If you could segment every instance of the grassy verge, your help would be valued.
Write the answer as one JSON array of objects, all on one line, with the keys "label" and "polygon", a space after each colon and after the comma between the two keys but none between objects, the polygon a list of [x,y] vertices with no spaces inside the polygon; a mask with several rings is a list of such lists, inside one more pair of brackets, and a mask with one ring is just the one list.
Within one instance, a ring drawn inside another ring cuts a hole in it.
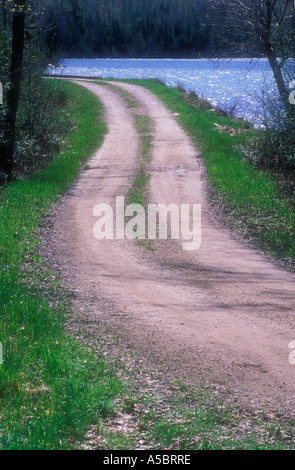
[{"label": "grassy verge", "polygon": [[206,167],[208,177],[212,190],[212,199],[225,217],[226,222],[236,228],[252,243],[275,256],[285,264],[288,268],[295,269],[295,224],[294,209],[290,200],[279,188],[275,179],[266,171],[260,171],[242,159],[239,148],[247,144],[248,139],[255,139],[257,131],[252,130],[243,120],[227,117],[213,111],[206,106],[204,102],[191,94],[187,94],[181,89],[168,87],[155,80],[128,80],[128,82],[144,86],[157,95],[172,112],[178,114],[178,120],[190,136],[202,153]]},{"label": "grassy verge", "polygon": [[43,218],[52,205],[78,175],[81,165],[102,142],[106,128],[101,119],[102,110],[99,101],[88,91],[76,85],[64,82],[62,88],[67,97],[66,113],[75,121],[75,127],[68,139],[68,143],[58,156],[46,168],[25,181],[18,180],[0,190],[0,291],[1,307],[0,338],[4,359],[0,367],[0,392],[1,410],[0,433],[0,449],[64,449],[70,447],[72,441],[81,439],[89,425],[98,422],[103,415],[111,412],[113,399],[121,389],[121,385],[110,369],[106,369],[105,363],[65,332],[64,325],[69,312],[68,299],[63,293],[55,274],[47,270],[45,264],[38,254],[38,228]]}]

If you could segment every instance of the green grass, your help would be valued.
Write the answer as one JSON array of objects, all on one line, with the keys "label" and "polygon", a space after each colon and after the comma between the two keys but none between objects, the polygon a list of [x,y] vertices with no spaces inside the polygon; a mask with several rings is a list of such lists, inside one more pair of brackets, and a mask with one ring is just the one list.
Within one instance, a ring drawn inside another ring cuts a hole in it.
[{"label": "green grass", "polygon": [[[153,141],[153,123],[151,118],[145,115],[134,113],[134,123],[139,140],[139,145],[137,159],[137,169],[136,173],[126,197],[126,204],[138,204],[146,208],[148,203],[148,187],[151,176],[148,169],[148,165],[152,159]],[[138,246],[141,246],[150,251],[154,251],[154,245],[152,240],[141,239],[137,238],[136,242]],[[147,225],[146,230],[147,232]]]},{"label": "green grass", "polygon": [[139,114],[134,114],[134,123],[139,139],[138,161],[137,163],[138,169],[131,186],[126,197],[126,204],[139,204],[145,207],[148,201],[147,192],[150,176],[147,166],[152,157],[153,139],[152,133],[153,131],[153,127],[152,120],[147,116]]},{"label": "green grass", "polygon": [[[125,205],[137,204],[146,208],[148,201],[148,187],[151,177],[148,169],[148,165],[152,159],[153,143],[153,120],[148,116],[140,113],[140,104],[132,94],[125,90],[108,82],[100,81],[95,81],[100,85],[109,87],[113,91],[121,96],[132,113],[133,121],[137,134],[139,142],[138,145],[138,150],[136,163],[137,167],[134,177],[130,183],[130,187],[125,198]],[[153,241],[149,240],[136,238],[136,244],[150,251],[154,251]]]},{"label": "green grass", "polygon": [[122,97],[128,107],[132,112],[134,126],[138,136],[139,141],[137,159],[137,170],[126,196],[126,204],[139,204],[143,206],[147,205],[147,194],[148,184],[150,180],[150,175],[147,166],[152,157],[153,141],[153,124],[152,119],[148,116],[141,114],[139,110],[140,104],[132,94],[125,90],[116,86],[109,82],[95,80],[100,86],[106,86]]},{"label": "green grass", "polygon": [[[266,171],[261,171],[242,159],[240,150],[241,146],[247,145],[248,139],[256,139],[258,131],[251,130],[250,126],[241,119],[235,119],[225,116],[213,111],[201,101],[180,89],[168,87],[156,80],[125,80],[131,83],[144,86],[156,94],[171,111],[178,114],[178,121],[186,131],[202,154],[212,192],[212,200],[221,208],[227,222],[238,228],[243,235],[266,252],[270,252],[284,262],[286,266],[295,268],[295,224],[294,209],[290,201],[279,189],[275,179]],[[215,124],[236,130],[243,129],[243,133],[232,136],[225,132],[219,132]]]},{"label": "green grass", "polygon": [[105,363],[65,332],[64,324],[70,311],[67,296],[61,288],[56,274],[49,271],[38,253],[38,230],[43,218],[62,193],[67,190],[79,173],[81,165],[102,142],[106,129],[102,119],[102,108],[99,102],[90,92],[76,85],[63,82],[62,88],[67,97],[66,109],[70,119],[74,120],[75,126],[64,149],[46,168],[25,181],[18,180],[0,190],[0,339],[3,349],[3,362],[0,366],[0,393],[1,409],[0,432],[0,449],[65,449],[81,438],[90,424],[97,423],[102,416],[112,411],[114,397],[120,392],[121,384],[111,370],[105,367]]},{"label": "green grass", "polygon": [[205,397],[203,392],[190,391],[188,387],[184,387],[179,396],[175,397],[170,410],[166,415],[155,419],[154,425],[149,428],[155,442],[159,442],[167,448],[191,450],[254,450],[289,449],[294,448],[289,429],[289,442],[284,441],[281,434],[282,430],[279,426],[272,428],[265,423],[261,418],[246,416],[241,412],[238,416],[221,402],[213,401],[211,396]]},{"label": "green grass", "polygon": [[[107,443],[107,448],[129,450],[147,447],[156,450],[287,450],[294,449],[294,420],[274,421],[267,415],[246,409],[235,403],[231,403],[209,389],[202,389],[197,386],[192,387],[178,380],[172,381],[163,375],[163,371],[156,371],[152,363],[141,361],[136,352],[129,349],[127,353],[121,349],[117,355],[120,359],[119,367],[124,378],[127,382],[128,394],[120,405],[119,422],[110,420],[106,428],[103,424],[100,430],[101,434]],[[139,359],[138,368],[133,362],[135,357]],[[133,359],[129,356],[133,353]]]}]

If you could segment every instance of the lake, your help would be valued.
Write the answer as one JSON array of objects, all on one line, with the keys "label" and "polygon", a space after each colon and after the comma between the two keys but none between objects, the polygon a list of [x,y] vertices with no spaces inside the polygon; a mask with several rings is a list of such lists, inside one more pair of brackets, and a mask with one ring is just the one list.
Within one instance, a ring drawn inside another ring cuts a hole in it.
[{"label": "lake", "polygon": [[203,59],[67,59],[62,62],[61,67],[49,68],[48,73],[55,74],[89,76],[89,77],[98,76],[104,78],[158,78],[170,86],[180,85],[188,91],[192,90],[215,105],[227,109],[236,106],[236,116],[243,117],[252,122],[258,127],[261,123],[259,116],[262,112],[258,99],[265,84],[267,84],[267,92],[272,93],[276,88],[272,73],[267,59],[221,59],[217,60]]}]

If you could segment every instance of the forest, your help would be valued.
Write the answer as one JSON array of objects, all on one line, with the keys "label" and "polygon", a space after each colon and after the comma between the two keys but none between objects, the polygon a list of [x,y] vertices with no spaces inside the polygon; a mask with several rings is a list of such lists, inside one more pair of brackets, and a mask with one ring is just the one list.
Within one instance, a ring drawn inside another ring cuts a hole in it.
[{"label": "forest", "polygon": [[42,41],[48,46],[49,50],[64,57],[149,57],[196,58],[218,56],[246,56],[257,54],[248,42],[245,48],[244,37],[239,30],[228,33],[227,23],[226,6],[221,5],[216,11],[208,0],[67,0],[32,0],[32,6],[37,10],[42,4],[42,20],[39,28]]}]

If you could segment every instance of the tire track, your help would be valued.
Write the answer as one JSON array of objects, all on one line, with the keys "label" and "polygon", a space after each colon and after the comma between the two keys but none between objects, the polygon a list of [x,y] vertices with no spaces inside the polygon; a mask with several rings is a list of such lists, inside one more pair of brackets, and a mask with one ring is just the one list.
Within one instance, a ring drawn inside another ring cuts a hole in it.
[{"label": "tire track", "polygon": [[70,288],[76,292],[78,305],[93,312],[100,321],[109,323],[131,342],[138,352],[156,358],[171,372],[197,386],[218,383],[235,392],[241,400],[248,400],[257,407],[279,409],[285,414],[294,412],[293,398],[295,382],[295,367],[288,362],[289,342],[295,338],[294,309],[294,275],[278,268],[257,251],[248,248],[243,241],[234,239],[230,232],[212,219],[207,201],[205,172],[200,156],[176,120],[157,98],[144,88],[116,82],[112,84],[132,94],[140,104],[140,113],[150,117],[154,125],[154,150],[149,169],[151,176],[149,193],[150,203],[202,204],[202,244],[199,251],[185,253],[179,240],[155,241],[156,250],[152,253],[138,247],[129,240],[96,240],[93,236],[93,208],[99,203],[114,205],[116,196],[126,196],[135,172],[138,138],[133,123],[132,110],[128,108],[120,96],[107,87],[84,81],[79,83],[98,95],[104,105],[109,131],[103,145],[83,169],[79,179],[60,204],[54,224],[51,241],[55,262],[59,267]]}]

